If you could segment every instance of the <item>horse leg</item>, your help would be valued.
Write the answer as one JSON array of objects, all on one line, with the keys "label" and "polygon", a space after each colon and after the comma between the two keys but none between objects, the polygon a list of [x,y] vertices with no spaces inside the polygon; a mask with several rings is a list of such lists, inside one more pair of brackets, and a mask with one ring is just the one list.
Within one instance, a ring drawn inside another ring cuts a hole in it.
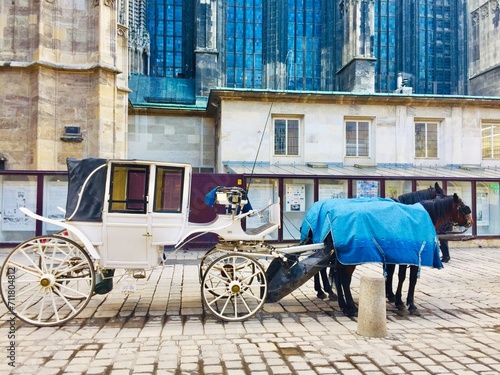
[{"label": "horse leg", "polygon": [[395,297],[395,303],[396,307],[400,310],[404,310],[405,306],[402,300],[402,290],[406,275],[406,273],[407,265],[401,265],[399,266],[398,277],[398,285]]},{"label": "horse leg", "polygon": [[420,313],[417,307],[415,306],[414,301],[414,294],[417,281],[418,273],[418,267],[416,266],[410,266],[409,291],[408,289],[407,303],[410,314],[420,316]]},{"label": "horse leg", "polygon": [[[343,298],[345,298],[343,302],[344,302],[344,307],[341,306],[343,312],[345,316],[351,317],[357,315],[358,309],[354,302],[350,288],[353,273],[355,269],[355,266],[339,266],[338,270],[340,274],[339,277],[342,289],[344,294]],[[339,299],[340,302],[340,296]]]},{"label": "horse leg", "polygon": [[385,288],[386,298],[387,298],[389,302],[395,302],[395,295],[392,288],[393,281],[393,277],[395,270],[395,264],[386,264],[386,270],[387,274],[385,284]]},{"label": "horse leg", "polygon": [[[320,281],[320,276],[319,274],[315,274],[314,277],[314,288],[317,293],[317,297],[321,299],[322,299],[326,298],[326,294],[322,291]],[[319,272],[321,273],[323,270],[323,269]]]},{"label": "horse leg", "polygon": [[331,276],[333,276],[333,279],[337,293],[337,298],[339,307],[343,312],[347,305],[345,300],[342,286],[343,284],[341,280],[343,271],[342,273],[341,268],[345,267],[343,266],[337,263],[334,268],[332,268],[331,272],[332,272]]},{"label": "horse leg", "polygon": [[[327,273],[327,269],[326,267],[321,269],[320,274],[321,280],[323,284],[325,292],[328,293],[329,299],[333,301],[337,301],[337,296],[333,292]],[[318,285],[319,283],[319,276],[318,278]]]}]

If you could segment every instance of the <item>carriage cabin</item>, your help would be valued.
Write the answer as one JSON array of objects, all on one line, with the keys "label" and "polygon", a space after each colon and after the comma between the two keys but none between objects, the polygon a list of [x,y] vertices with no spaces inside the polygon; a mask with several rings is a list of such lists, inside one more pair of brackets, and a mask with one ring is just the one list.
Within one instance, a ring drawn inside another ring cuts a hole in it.
[{"label": "carriage cabin", "polygon": [[99,251],[102,267],[113,268],[146,268],[158,264],[159,253],[164,250],[159,245],[175,245],[180,239],[188,220],[191,173],[191,166],[187,164],[126,160],[82,159],[84,160],[68,159],[68,194],[66,212],[66,221],[81,231]]},{"label": "carriage cabin", "polygon": [[[243,243],[249,243],[251,247],[259,248],[258,244],[264,242],[267,236],[278,229],[280,225],[280,202],[271,204],[263,210],[269,209],[268,216],[263,216],[261,211],[251,209],[246,192],[238,187],[216,187],[207,195],[206,204],[211,206],[217,204],[225,207],[224,213],[216,215],[215,219],[207,223],[189,223],[191,178],[192,172],[191,166],[187,164],[131,160],[79,159],[68,159],[68,195],[66,207],[66,215],[64,223],[58,223],[31,213],[32,217],[66,228],[71,238],[81,242],[95,259],[99,259],[100,267],[107,268],[143,269],[158,265],[162,258],[164,246],[179,247],[193,236],[206,233],[218,234],[220,240],[232,248]],[[258,216],[262,222],[258,227],[245,230],[242,224],[243,220],[251,216]]]}]

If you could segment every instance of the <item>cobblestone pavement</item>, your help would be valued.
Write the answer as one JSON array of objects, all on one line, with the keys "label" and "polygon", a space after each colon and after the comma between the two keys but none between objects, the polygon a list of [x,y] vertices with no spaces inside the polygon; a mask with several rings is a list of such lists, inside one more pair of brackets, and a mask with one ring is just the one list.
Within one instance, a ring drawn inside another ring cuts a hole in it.
[{"label": "cobblestone pavement", "polygon": [[[0,374],[27,374],[225,374],[229,375],[252,374],[480,374],[500,374],[500,249],[487,248],[451,249],[452,260],[441,270],[423,268],[417,287],[416,301],[423,315],[415,316],[397,311],[394,306],[387,304],[387,336],[381,339],[357,335],[357,318],[344,317],[335,302],[317,299],[311,280],[278,303],[268,304],[252,318],[243,322],[221,322],[203,309],[198,274],[200,251],[179,251],[167,265],[148,272],[146,279],[138,282],[138,292],[127,296],[120,291],[121,277],[115,277],[115,289],[107,295],[95,295],[81,315],[60,327],[35,327],[17,320],[15,334],[16,349],[14,370],[8,363],[10,314],[4,305],[0,305]],[[352,293],[358,300],[360,275],[381,275],[381,267],[377,265],[364,265],[355,270]],[[5,249],[1,250],[0,263],[5,257]]]}]

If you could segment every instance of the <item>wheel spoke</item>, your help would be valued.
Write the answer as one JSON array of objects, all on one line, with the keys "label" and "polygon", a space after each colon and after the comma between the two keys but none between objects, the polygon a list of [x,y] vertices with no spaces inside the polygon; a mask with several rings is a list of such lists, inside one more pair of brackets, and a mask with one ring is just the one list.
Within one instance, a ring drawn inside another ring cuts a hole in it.
[{"label": "wheel spoke", "polygon": [[[43,273],[42,269],[33,261],[31,257],[27,255],[25,251],[21,249],[20,252],[34,267],[37,271],[38,269],[39,274]],[[23,266],[23,268],[25,267],[27,266]]]},{"label": "wheel spoke", "polygon": [[34,289],[38,289],[28,300],[24,302],[25,306],[23,310],[22,309],[21,314],[24,314],[28,308],[33,306],[36,304],[31,304],[34,299],[35,299],[42,289],[42,287],[38,286],[39,287]]},{"label": "wheel spoke", "polygon": [[54,294],[55,294],[60,297],[73,312],[76,312],[76,310],[69,300],[58,290],[54,290],[54,293],[51,294],[53,299],[54,299]]},{"label": "wheel spoke", "polygon": [[17,262],[11,261],[10,260],[9,264],[11,267],[13,266],[18,268],[19,269],[24,271],[29,274],[39,277],[42,273],[42,272],[37,266],[37,269],[33,269],[26,266]]},{"label": "wheel spoke", "polygon": [[54,293],[49,293],[49,294],[51,298],[52,305],[54,312],[55,320],[56,322],[60,321],[58,310],[54,296]]},{"label": "wheel spoke", "polygon": [[[84,297],[88,294],[79,291],[73,288],[69,287],[66,285],[60,283],[56,283],[56,287],[57,286],[71,292],[80,296]],[[59,294],[59,292],[57,291],[55,292]],[[90,280],[90,278],[86,279],[89,280]]]},{"label": "wheel spoke", "polygon": [[246,302],[242,295],[238,296],[242,299],[241,300],[242,303],[245,307],[248,313],[252,312],[251,311],[250,307],[249,306]]}]

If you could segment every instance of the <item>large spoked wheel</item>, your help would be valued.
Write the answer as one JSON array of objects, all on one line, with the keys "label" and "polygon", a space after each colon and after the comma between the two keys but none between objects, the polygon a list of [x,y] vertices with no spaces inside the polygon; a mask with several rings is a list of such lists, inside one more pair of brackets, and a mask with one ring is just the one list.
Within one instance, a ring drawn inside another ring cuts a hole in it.
[{"label": "large spoked wheel", "polygon": [[262,307],[265,302],[268,287],[265,272],[261,264],[247,255],[243,254],[236,254],[232,253],[221,256],[209,265],[203,277],[201,293],[204,304],[213,314],[222,319],[228,321],[241,321],[249,318],[256,314]]},{"label": "large spoked wheel", "polygon": [[53,326],[65,323],[80,313],[88,303],[92,295],[95,281],[95,273],[91,258],[78,244],[71,240],[60,236],[43,236],[34,238],[19,245],[8,255],[2,267],[0,275],[1,293],[3,301],[12,313],[21,320],[39,326]]}]

